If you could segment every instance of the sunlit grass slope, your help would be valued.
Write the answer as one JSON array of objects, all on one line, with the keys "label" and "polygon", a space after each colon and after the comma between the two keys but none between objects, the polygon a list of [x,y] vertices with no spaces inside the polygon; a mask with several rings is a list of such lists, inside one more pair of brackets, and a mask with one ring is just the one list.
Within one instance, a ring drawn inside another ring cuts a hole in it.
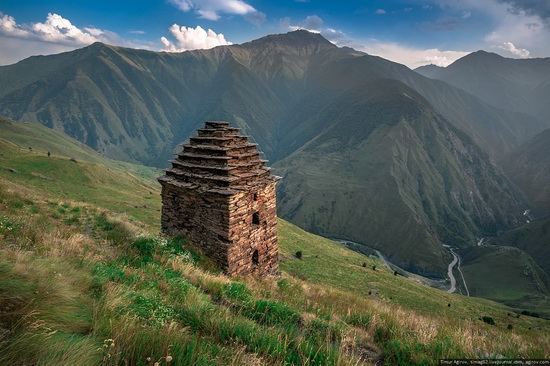
[{"label": "sunlit grass slope", "polygon": [[[181,238],[164,238],[158,235],[159,211],[151,208],[138,209],[122,203],[131,198],[140,206],[159,207],[159,192],[154,183],[118,169],[82,159],[74,163],[66,156],[52,156],[38,169],[34,159],[42,154],[3,141],[0,181],[0,364],[81,365],[216,365],[343,365],[372,364],[379,360],[384,364],[437,364],[440,358],[508,357],[549,358],[550,354],[549,321],[518,314],[511,309],[491,302],[448,294],[413,282],[383,268],[382,263],[346,249],[331,241],[305,232],[284,221],[279,222],[280,246],[284,258],[281,277],[276,279],[228,278],[220,274],[212,263]],[[75,165],[85,172],[80,179],[96,177],[76,190],[77,180],[64,179]],[[32,178],[31,172],[49,176],[52,187]],[[111,189],[104,197],[98,191]],[[104,178],[109,171],[113,178]]]},{"label": "sunlit grass slope", "polygon": [[121,213],[125,213],[150,225],[159,227],[158,212],[160,208],[160,201],[158,196],[160,185],[153,179],[161,174],[161,170],[117,161],[103,157],[98,153],[63,134],[40,125],[14,122],[0,117],[0,177],[22,186],[31,187],[60,199],[73,200],[91,203]]}]

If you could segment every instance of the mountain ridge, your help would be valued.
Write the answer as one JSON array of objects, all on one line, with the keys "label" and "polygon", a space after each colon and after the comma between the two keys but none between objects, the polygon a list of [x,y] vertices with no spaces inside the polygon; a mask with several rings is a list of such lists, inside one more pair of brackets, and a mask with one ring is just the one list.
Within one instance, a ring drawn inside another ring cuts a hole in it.
[{"label": "mountain ridge", "polygon": [[[383,251],[396,264],[413,272],[433,276],[437,273],[443,273],[451,254],[441,244],[448,244],[464,248],[477,242],[476,238],[495,233],[500,228],[519,225],[524,207],[518,194],[502,173],[475,144],[471,139],[440,117],[424,98],[401,82],[381,79],[362,89],[362,94],[351,92],[319,112],[321,116],[305,122],[315,124],[319,121],[332,121],[331,125],[319,126],[323,132],[287,157],[273,164],[275,171],[283,177],[279,188],[280,214],[310,231],[326,236],[345,239],[365,244]],[[417,243],[414,254],[405,250],[406,243]],[[491,198],[494,190],[501,199],[497,202]],[[383,209],[390,205],[392,210]]]},{"label": "mountain ridge", "polygon": [[[518,59],[506,58],[496,54],[484,51],[477,51],[464,56],[448,66],[426,75],[432,78],[444,81],[449,84],[464,90],[473,95],[498,108],[532,115],[540,121],[546,129],[550,126],[546,111],[548,95],[550,95],[550,58],[540,58]],[[415,70],[422,74],[426,69],[419,69]]]},{"label": "mountain ridge", "polygon": [[[264,134],[254,133],[259,124],[271,121],[270,134],[284,127],[288,113],[334,88],[337,81],[332,77],[323,85],[315,82],[318,76],[328,73],[339,73],[347,68],[358,71],[358,79],[348,71],[342,93],[350,85],[368,80],[365,69],[375,77],[397,78],[420,92],[453,123],[480,141],[491,141],[485,148],[498,156],[525,141],[541,130],[534,121],[519,115],[513,117],[525,120],[524,127],[508,115],[481,104],[470,96],[418,78],[416,73],[401,65],[368,55],[361,55],[335,46],[321,36],[303,30],[280,35],[267,36],[241,45],[221,46],[208,50],[187,51],[182,53],[162,53],[111,46],[97,43],[82,49],[57,55],[26,59],[14,65],[0,67],[0,79],[6,84],[0,97],[1,114],[16,119],[42,123],[60,129],[65,129],[71,135],[112,157],[161,166],[169,157],[171,149],[159,147],[162,140],[171,142],[174,146],[189,135],[209,114],[203,103],[219,105],[219,110],[214,116],[235,121],[256,138]],[[224,80],[218,70],[237,70],[226,67],[231,58],[255,75],[239,88],[249,89],[259,106],[242,115],[225,110],[245,105],[247,99],[230,97],[232,106],[223,102],[223,96],[238,91],[232,90],[213,98],[211,94]],[[97,77],[119,82],[121,89],[115,95],[127,95],[131,111],[122,111],[112,96],[102,97],[103,93],[111,94],[109,85],[93,85]],[[145,155],[130,142],[131,128],[139,119],[140,133],[152,135],[149,140],[141,138],[140,146],[145,144],[155,156]],[[269,156],[282,157],[270,138],[261,141]],[[53,90],[66,94],[65,100],[48,100]],[[67,98],[81,110],[81,115],[68,111]],[[265,115],[260,109],[271,109],[272,102],[283,104]],[[473,123],[480,112],[484,114],[485,124]],[[92,72],[91,83],[77,77]],[[70,77],[61,65],[75,67]],[[79,104],[78,99],[93,102],[90,106]],[[462,105],[472,105],[473,113]],[[299,54],[306,42],[306,53]],[[302,42],[292,47],[295,38]],[[106,125],[113,126],[116,131],[109,131]],[[45,90],[45,80],[52,89]],[[277,43],[284,43],[285,47],[277,48]],[[35,97],[43,89],[42,98]],[[483,125],[496,126],[488,130]],[[265,54],[261,48],[271,50]],[[19,81],[17,75],[25,75]],[[141,79],[149,81],[140,84]]]},{"label": "mountain ridge", "polygon": [[[415,136],[417,127],[405,122],[400,132],[378,129],[379,135],[397,150],[410,147],[417,158],[413,168],[395,158],[385,145],[364,145],[370,154],[360,155],[354,164],[367,167],[372,156],[377,156],[384,165],[394,167],[395,175],[412,180],[408,187],[391,175],[384,177],[395,184],[385,197],[404,209],[405,214],[387,205],[383,207],[387,216],[395,221],[395,230],[386,235],[405,238],[400,228],[410,225],[418,233],[410,244],[403,240],[393,255],[404,263],[409,247],[427,242],[436,255],[427,255],[421,268],[444,276],[446,252],[440,248],[441,236],[452,234],[454,241],[476,243],[476,236],[496,228],[508,229],[516,225],[517,207],[504,215],[488,216],[489,228],[482,229],[483,221],[473,216],[492,211],[485,208],[490,200],[495,212],[503,212],[504,207],[523,206],[494,166],[495,161],[543,129],[542,123],[532,116],[499,109],[460,89],[441,81],[424,77],[402,65],[376,57],[336,47],[319,35],[298,31],[282,35],[268,36],[242,45],[220,46],[210,50],[199,50],[180,53],[160,53],[95,44],[77,51],[36,59],[27,59],[15,65],[0,67],[0,79],[5,85],[5,94],[0,97],[0,112],[16,119],[39,123],[64,131],[109,157],[163,167],[171,157],[177,144],[189,137],[206,119],[228,120],[259,144],[272,165],[304,152],[303,147],[325,139],[327,130],[348,134],[341,136],[351,145],[341,148],[348,152],[360,146],[359,133],[350,133],[350,126],[359,125],[365,111],[388,116],[397,111],[405,118],[417,108],[403,93],[420,96],[431,133],[435,136],[434,144],[446,151],[445,157],[453,168],[441,175],[421,148],[428,136]],[[467,172],[458,174],[459,159],[451,152],[460,148],[440,139],[455,137],[457,141],[463,141],[446,123],[467,136],[484,152],[474,154],[483,167],[481,177],[490,176],[489,182],[502,181],[507,192],[501,203],[491,199],[479,200],[466,211],[453,198],[453,184],[445,184],[445,178],[455,182],[468,178],[471,187],[489,186]],[[438,189],[425,188],[425,204],[436,217],[448,217],[450,231],[429,223],[418,192],[414,169],[425,172],[437,182]],[[315,187],[303,185],[304,192],[293,191],[291,201],[308,196],[306,204],[330,207],[331,199],[311,195]],[[347,209],[342,211],[337,233],[343,233],[347,221],[355,215]],[[389,101],[381,100],[386,85],[399,85],[392,90],[405,90],[391,95]],[[413,146],[399,136],[403,133],[423,141],[419,146]],[[335,179],[319,167],[321,182]],[[356,210],[369,211],[368,202],[363,201]],[[369,100],[377,100],[378,108],[364,103]],[[18,81],[13,75],[25,73],[25,77]],[[307,170],[307,165],[299,165],[296,170]],[[361,176],[361,185],[369,180]],[[447,202],[438,207],[435,202]],[[437,127],[443,118],[446,122]]]}]

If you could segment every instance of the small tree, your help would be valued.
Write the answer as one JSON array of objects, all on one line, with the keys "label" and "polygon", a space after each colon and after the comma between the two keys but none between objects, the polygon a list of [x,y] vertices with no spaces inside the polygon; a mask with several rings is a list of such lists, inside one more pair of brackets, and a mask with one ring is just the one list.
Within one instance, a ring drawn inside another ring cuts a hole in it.
[{"label": "small tree", "polygon": [[298,251],[295,253],[295,257],[299,259],[302,259],[302,251]]}]

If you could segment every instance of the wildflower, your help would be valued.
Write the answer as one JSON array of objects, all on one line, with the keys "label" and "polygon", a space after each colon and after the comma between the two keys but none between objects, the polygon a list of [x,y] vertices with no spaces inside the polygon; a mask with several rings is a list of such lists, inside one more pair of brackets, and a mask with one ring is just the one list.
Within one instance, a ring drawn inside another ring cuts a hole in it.
[{"label": "wildflower", "polygon": [[172,356],[168,355],[166,357],[166,362],[171,362],[173,360]]}]

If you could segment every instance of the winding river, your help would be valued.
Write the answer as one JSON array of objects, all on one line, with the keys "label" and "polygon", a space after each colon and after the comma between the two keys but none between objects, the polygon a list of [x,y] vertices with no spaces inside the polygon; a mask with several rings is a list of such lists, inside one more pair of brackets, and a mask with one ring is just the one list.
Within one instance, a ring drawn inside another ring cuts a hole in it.
[{"label": "winding river", "polygon": [[457,268],[462,278],[464,287],[466,292],[466,296],[470,296],[468,288],[463,274],[460,267],[460,257],[453,250],[450,246],[444,245],[445,247],[449,248],[450,251],[453,256],[453,260],[448,266],[448,275],[450,279],[451,283],[450,289],[446,292],[450,293],[454,293],[456,290],[456,279],[453,274],[453,270],[454,266],[458,264]]}]

